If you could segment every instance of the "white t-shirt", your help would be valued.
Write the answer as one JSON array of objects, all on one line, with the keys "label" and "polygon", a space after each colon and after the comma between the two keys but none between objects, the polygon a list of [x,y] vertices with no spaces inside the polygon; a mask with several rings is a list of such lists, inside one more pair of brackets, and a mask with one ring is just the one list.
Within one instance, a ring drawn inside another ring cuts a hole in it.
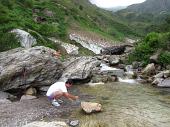
[{"label": "white t-shirt", "polygon": [[58,91],[67,92],[67,89],[65,85],[65,82],[57,82],[53,84],[52,84],[48,90],[46,94],[46,96],[51,96],[53,92]]}]

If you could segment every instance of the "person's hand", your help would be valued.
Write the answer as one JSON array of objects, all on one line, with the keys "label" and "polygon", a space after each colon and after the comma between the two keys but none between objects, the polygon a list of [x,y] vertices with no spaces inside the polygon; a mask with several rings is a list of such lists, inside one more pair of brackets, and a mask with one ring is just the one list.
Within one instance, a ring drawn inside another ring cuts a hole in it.
[{"label": "person's hand", "polygon": [[79,100],[79,96],[75,96],[76,101],[78,98]]}]

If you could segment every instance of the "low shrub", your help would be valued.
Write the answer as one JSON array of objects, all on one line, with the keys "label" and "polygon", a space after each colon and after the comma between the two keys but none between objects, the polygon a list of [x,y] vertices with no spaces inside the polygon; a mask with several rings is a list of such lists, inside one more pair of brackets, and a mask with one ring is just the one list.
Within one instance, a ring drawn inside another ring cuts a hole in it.
[{"label": "low shrub", "polygon": [[170,65],[170,52],[166,51],[167,52],[162,52],[159,57],[159,62],[163,65]]},{"label": "low shrub", "polygon": [[145,38],[145,39],[140,42],[135,46],[135,50],[129,55],[129,61],[130,63],[134,61],[141,61],[146,64],[150,61],[149,60],[150,56],[157,52],[158,50],[163,51],[165,52],[162,53],[161,53],[159,61],[162,64],[169,64],[170,58],[169,52],[166,52],[170,50],[170,33],[166,33],[160,34],[161,33],[156,33],[152,32],[154,33],[149,33]]}]

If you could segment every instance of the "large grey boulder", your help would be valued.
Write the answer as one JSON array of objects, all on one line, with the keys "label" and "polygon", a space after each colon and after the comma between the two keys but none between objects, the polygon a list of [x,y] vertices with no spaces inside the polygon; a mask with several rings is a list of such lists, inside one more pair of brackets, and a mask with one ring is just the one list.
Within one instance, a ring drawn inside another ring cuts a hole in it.
[{"label": "large grey boulder", "polygon": [[41,86],[50,85],[56,81],[58,79],[59,79],[62,74],[63,70],[63,66],[61,62],[57,58],[52,56],[51,54],[55,52],[55,50],[45,47],[41,46],[31,48],[27,49],[19,48],[4,52],[0,53],[0,69],[1,67],[0,76],[0,90],[5,90],[21,88],[26,88],[30,86],[34,86],[38,87]]},{"label": "large grey boulder", "polygon": [[10,32],[15,33],[16,33],[16,34],[19,38],[20,43],[22,47],[26,48],[30,48],[37,43],[35,38],[29,33],[23,30],[19,29],[15,29]]},{"label": "large grey boulder", "polygon": [[66,61],[64,65],[65,65],[65,67],[62,77],[59,79],[76,79],[81,80],[86,79],[90,77],[91,77],[92,72],[96,69],[96,67],[100,65],[101,62],[96,59],[97,58],[91,57],[73,57],[75,58],[71,58],[71,59]]}]

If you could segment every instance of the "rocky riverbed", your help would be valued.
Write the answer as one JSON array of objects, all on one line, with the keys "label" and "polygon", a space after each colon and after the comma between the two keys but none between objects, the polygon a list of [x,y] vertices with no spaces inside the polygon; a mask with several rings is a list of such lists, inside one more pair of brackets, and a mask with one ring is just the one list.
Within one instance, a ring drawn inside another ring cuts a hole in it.
[{"label": "rocky riverbed", "polygon": [[[65,122],[69,120],[69,115],[70,117],[71,112],[77,109],[80,109],[80,103],[71,102],[71,101],[64,99],[66,98],[61,99],[64,100],[60,107],[56,107],[52,106],[48,99],[44,96],[42,95],[35,99],[31,100],[17,101],[10,103],[6,103],[0,104],[0,127],[22,127],[22,126],[34,121],[58,121],[58,120],[63,121]],[[90,96],[85,93],[82,93],[78,90],[80,89],[75,87],[77,86],[73,86],[70,92],[76,95],[80,95],[78,96],[83,100],[87,100],[91,98]]]}]

